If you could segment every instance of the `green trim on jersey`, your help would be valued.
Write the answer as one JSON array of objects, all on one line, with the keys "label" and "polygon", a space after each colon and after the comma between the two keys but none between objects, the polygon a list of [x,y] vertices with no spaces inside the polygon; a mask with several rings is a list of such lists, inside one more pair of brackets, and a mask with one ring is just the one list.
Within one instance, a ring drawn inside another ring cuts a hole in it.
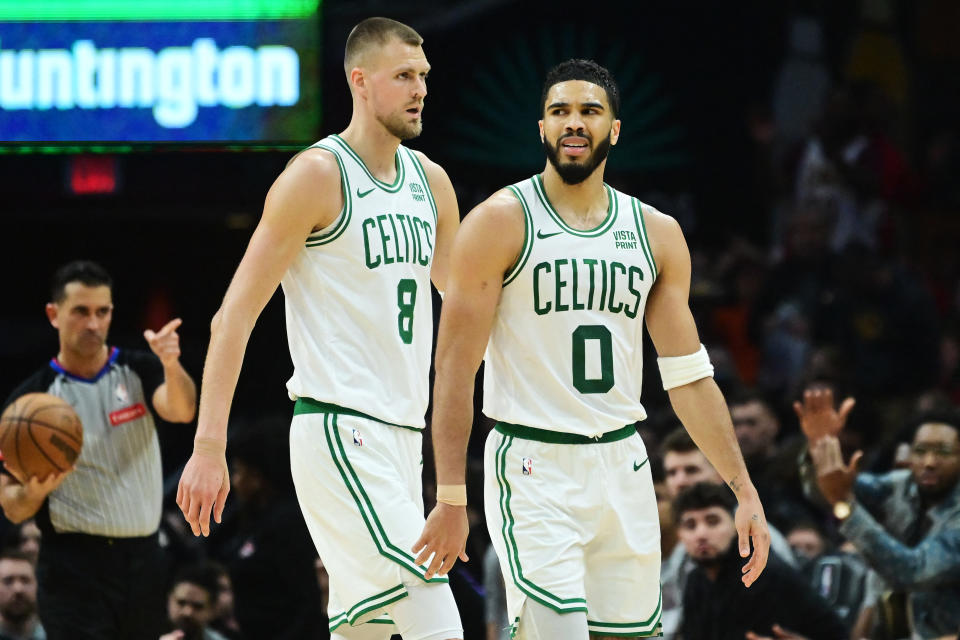
[{"label": "green trim on jersey", "polygon": [[515,263],[504,275],[503,286],[505,286],[514,280],[520,272],[526,263],[532,251],[533,243],[533,227],[532,216],[527,204],[520,191],[514,185],[510,185],[506,188],[509,189],[519,201],[522,207],[524,214],[524,231],[525,235],[523,248]]},{"label": "green trim on jersey", "polygon": [[596,438],[572,433],[554,431],[502,422],[496,422],[495,429],[503,435],[522,439],[557,444],[591,444],[615,442],[636,435],[636,429],[633,424],[627,425],[619,429],[607,432]]},{"label": "green trim on jersey", "polygon": [[[409,595],[404,585],[400,584],[390,589],[360,601],[347,610],[331,618],[328,626],[330,633],[346,622],[352,625],[363,615],[373,610],[395,602]],[[377,624],[393,624],[392,619],[381,616],[365,622]]]},{"label": "green trim on jersey", "polygon": [[658,274],[657,268],[649,242],[647,231],[645,225],[644,216],[641,203],[635,198],[631,198],[631,202],[634,214],[634,217],[638,232],[641,238],[641,245],[654,279],[655,280]]},{"label": "green trim on jersey", "polygon": [[618,215],[619,204],[614,190],[608,184],[603,183],[608,195],[608,205],[607,218],[592,230],[579,230],[569,226],[556,211],[550,202],[545,190],[540,173],[531,178],[536,192],[544,207],[563,230],[576,236],[583,237],[596,237],[603,234],[611,228]]},{"label": "green trim on jersey", "polygon": [[662,610],[662,589],[661,587],[658,603],[652,615],[646,621],[629,623],[610,623],[600,622],[588,619],[588,630],[593,633],[609,636],[630,637],[655,637],[659,634]]},{"label": "green trim on jersey", "polygon": [[396,547],[389,539],[359,478],[349,461],[340,436],[337,414],[326,413],[324,417],[324,433],[331,457],[354,501],[380,555],[399,565],[425,582],[432,583],[448,583],[448,578],[437,576],[428,580],[425,576],[426,568],[416,564],[414,556]]},{"label": "green trim on jersey", "polygon": [[496,467],[497,479],[500,490],[500,508],[503,521],[502,532],[506,548],[511,575],[514,583],[524,594],[541,604],[561,613],[587,611],[585,598],[563,599],[538,586],[528,579],[524,577],[520,563],[518,546],[513,534],[515,520],[510,509],[511,490],[506,474],[506,453],[515,438],[509,435],[504,437],[496,453]]},{"label": "green trim on jersey", "polygon": [[321,148],[333,154],[339,168],[344,196],[344,205],[338,220],[332,228],[311,234],[306,238],[306,246],[311,247],[323,245],[333,241],[345,231],[352,215],[352,198],[349,181],[346,170],[337,150],[322,144],[316,144],[313,148]]},{"label": "green trim on jersey", "polygon": [[414,151],[406,148],[404,148],[411,159],[411,163],[415,170],[419,175],[424,185],[433,214],[435,225],[438,223],[438,209],[422,164]]},{"label": "green trim on jersey", "polygon": [[366,419],[390,426],[418,432],[422,432],[421,428],[391,423],[356,410],[316,400],[306,397],[298,397],[295,403],[294,410],[294,415],[317,413],[323,413],[352,416]]},{"label": "green trim on jersey", "polygon": [[396,170],[397,174],[393,184],[389,184],[374,177],[358,154],[354,151],[346,141],[337,134],[331,134],[330,139],[335,140],[360,166],[374,184],[376,186],[390,193],[395,193],[400,189],[404,182],[405,172],[405,167],[398,147],[395,157]]}]

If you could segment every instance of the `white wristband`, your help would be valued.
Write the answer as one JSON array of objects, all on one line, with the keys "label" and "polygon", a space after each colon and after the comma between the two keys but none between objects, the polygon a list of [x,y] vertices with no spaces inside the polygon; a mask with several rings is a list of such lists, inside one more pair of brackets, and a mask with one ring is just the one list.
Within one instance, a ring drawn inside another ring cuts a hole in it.
[{"label": "white wristband", "polygon": [[664,390],[668,390],[685,385],[706,377],[713,377],[714,368],[703,344],[697,352],[683,356],[667,357],[661,357],[657,360],[661,375]]}]

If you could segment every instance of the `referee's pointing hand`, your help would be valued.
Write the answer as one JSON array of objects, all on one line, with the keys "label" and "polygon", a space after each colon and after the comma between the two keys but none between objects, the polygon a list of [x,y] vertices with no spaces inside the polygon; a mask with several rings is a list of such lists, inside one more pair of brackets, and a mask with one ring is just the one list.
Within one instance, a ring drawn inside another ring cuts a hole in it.
[{"label": "referee's pointing hand", "polygon": [[148,329],[144,332],[144,336],[155,355],[159,358],[164,366],[169,366],[178,362],[180,355],[179,337],[176,330],[182,323],[182,319],[176,318],[169,322],[157,332]]}]

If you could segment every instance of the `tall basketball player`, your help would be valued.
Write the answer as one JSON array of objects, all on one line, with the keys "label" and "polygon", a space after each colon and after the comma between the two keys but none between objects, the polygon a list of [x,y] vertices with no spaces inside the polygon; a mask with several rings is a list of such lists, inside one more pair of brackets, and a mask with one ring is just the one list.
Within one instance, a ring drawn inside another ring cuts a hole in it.
[{"label": "tall basketball player", "polygon": [[285,296],[288,340],[295,371],[286,388],[296,402],[290,434],[292,472],[303,514],[330,578],[329,617],[333,638],[387,639],[396,629],[408,640],[441,640],[463,637],[458,613],[445,576],[428,575],[409,550],[424,522],[421,492],[421,431],[428,400],[428,375],[432,342],[431,281],[442,292],[446,278],[449,249],[460,220],[455,195],[445,171],[425,157],[400,145],[421,133],[428,64],[418,34],[406,25],[383,18],[370,18],[357,25],[347,39],[344,66],[353,99],[353,117],[343,133],[327,137],[295,157],[267,194],[263,215],[215,317],[203,378],[198,429],[193,453],[181,478],[177,501],[195,534],[208,535],[211,515],[219,522],[230,485],[224,455],[229,411],[246,344],[259,314],[280,283]]},{"label": "tall basketball player", "polygon": [[[740,500],[736,519],[741,556],[753,555],[744,567],[743,583],[749,586],[766,566],[769,540],[763,509],[743,463],[728,413],[688,305],[691,263],[683,236],[675,220],[602,182],[607,154],[620,135],[618,90],[609,72],[592,61],[570,60],[549,71],[543,91],[540,133],[548,160],[543,173],[498,191],[468,215],[454,245],[438,342],[433,422],[438,484],[463,488],[475,373],[486,350],[483,411],[498,423],[487,439],[485,458],[485,502],[487,522],[507,583],[509,616],[523,638],[581,639],[591,636],[657,636],[660,614],[658,515],[646,449],[632,424],[647,417],[640,401],[644,320],[658,353],[661,374],[676,414]],[[415,546],[422,560],[434,554],[428,574],[448,571],[464,544],[467,528],[465,509],[438,503]]]}]

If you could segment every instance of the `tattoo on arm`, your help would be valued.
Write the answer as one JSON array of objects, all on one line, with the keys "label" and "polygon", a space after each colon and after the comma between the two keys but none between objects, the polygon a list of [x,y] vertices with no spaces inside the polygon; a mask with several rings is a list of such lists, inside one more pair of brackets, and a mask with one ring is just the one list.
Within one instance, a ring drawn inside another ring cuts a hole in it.
[{"label": "tattoo on arm", "polygon": [[735,477],[729,481],[729,486],[735,493],[739,493],[743,485],[738,481],[738,477]]},{"label": "tattoo on arm", "polygon": [[759,521],[759,517],[758,514],[753,514],[752,519],[754,521]]}]

